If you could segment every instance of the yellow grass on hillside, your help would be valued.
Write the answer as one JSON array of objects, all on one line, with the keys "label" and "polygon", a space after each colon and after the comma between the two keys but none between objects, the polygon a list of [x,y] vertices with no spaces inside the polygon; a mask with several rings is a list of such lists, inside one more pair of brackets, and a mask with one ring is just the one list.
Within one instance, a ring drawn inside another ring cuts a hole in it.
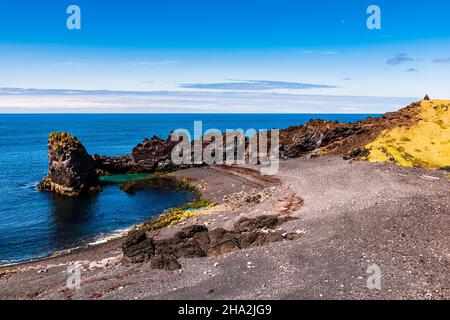
[{"label": "yellow grass on hillside", "polygon": [[400,127],[385,131],[375,140],[365,147],[370,151],[367,160],[374,162],[394,162],[400,166],[411,167],[422,167],[430,169],[437,169],[450,166],[450,100],[439,100],[425,101],[420,102],[420,113],[416,116],[417,124],[410,127]]}]

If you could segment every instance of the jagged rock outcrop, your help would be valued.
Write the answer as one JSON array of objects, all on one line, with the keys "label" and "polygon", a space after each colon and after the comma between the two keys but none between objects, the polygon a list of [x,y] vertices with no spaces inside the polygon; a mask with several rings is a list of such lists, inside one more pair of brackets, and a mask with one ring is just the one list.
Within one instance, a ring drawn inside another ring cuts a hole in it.
[{"label": "jagged rock outcrop", "polygon": [[[180,165],[174,164],[171,158],[173,148],[180,142],[171,140],[170,135],[166,140],[155,136],[150,139],[146,139],[132,149],[131,155],[126,155],[113,157],[96,155],[90,157],[79,142],[75,139],[67,146],[55,148],[55,146],[50,147],[50,143],[57,144],[64,140],[70,141],[68,133],[65,137],[55,135],[49,142],[50,174],[39,186],[41,189],[50,190],[63,194],[76,195],[87,192],[95,192],[99,189],[97,178],[93,173],[92,168],[100,175],[119,173],[131,173],[165,171],[203,165],[194,163]],[[420,121],[421,103],[415,103],[396,112],[387,113],[379,118],[369,118],[353,123],[340,123],[336,121],[312,120],[304,125],[290,127],[279,131],[280,153],[281,159],[295,158],[307,155],[314,156],[329,153],[343,156],[347,159],[357,158],[362,159],[367,157],[368,151],[365,147],[379,137],[384,131],[400,127],[411,127]],[[224,152],[223,156],[225,160],[227,148],[233,148],[236,155],[238,150],[235,145],[231,146],[226,145],[226,138],[224,134]],[[249,158],[249,138],[245,137],[245,157]],[[212,142],[205,138],[202,143],[203,149]],[[191,141],[191,159],[193,159],[194,149]],[[434,109],[440,107],[435,104]],[[436,123],[441,123],[439,118]]]},{"label": "jagged rock outcrop", "polygon": [[309,154],[320,154],[330,153],[344,156],[347,158],[356,157],[367,154],[363,149],[363,147],[378,137],[383,131],[398,127],[405,127],[413,125],[417,122],[416,117],[419,112],[420,103],[414,103],[396,112],[387,113],[380,117],[376,118],[368,117],[367,119],[358,121],[354,123],[342,123],[335,121],[315,120],[311,120],[304,125],[298,126],[293,126],[286,129],[280,130],[280,156],[283,158],[294,158]]},{"label": "jagged rock outcrop", "polygon": [[50,135],[48,142],[48,148],[49,170],[48,176],[38,185],[39,189],[53,192],[67,196],[79,196],[83,194],[96,193],[101,191],[96,170],[95,162],[77,138],[67,133],[61,133],[55,132]]},{"label": "jagged rock outcrop", "polygon": [[204,225],[194,225],[184,228],[169,239],[157,240],[148,237],[144,231],[134,231],[130,232],[122,246],[122,250],[124,255],[124,259],[132,263],[138,263],[149,261],[152,268],[160,269],[173,270],[181,268],[177,258],[197,258],[209,256],[216,256],[237,250],[255,246],[259,246],[274,242],[294,239],[297,234],[272,229],[288,220],[295,219],[290,217],[264,216],[260,216],[256,218],[243,218],[235,223],[235,230],[228,230],[221,228],[217,228],[213,230],[208,230]]},{"label": "jagged rock outcrop", "polygon": [[171,141],[170,137],[165,140],[160,138],[154,135],[151,139],[144,139],[143,143],[139,144],[133,148],[131,156],[133,161],[142,171],[146,171],[169,170],[175,167],[171,159],[171,152],[174,147],[178,142]]},{"label": "jagged rock outcrop", "polygon": [[118,174],[134,172],[139,172],[139,169],[136,163],[134,163],[132,157],[128,155],[116,156],[101,156],[94,153],[93,157],[98,172],[103,175],[108,174]]},{"label": "jagged rock outcrop", "polygon": [[321,146],[322,141],[323,137],[323,133],[319,131],[307,130],[306,132],[295,134],[294,135],[291,142],[286,144],[282,150],[282,155],[287,158],[294,158],[299,157],[304,154],[313,151]]},{"label": "jagged rock outcrop", "polygon": [[150,139],[145,138],[142,143],[135,146],[132,150],[131,155],[114,156],[107,156],[93,155],[97,168],[103,173],[128,173],[151,172],[173,170],[171,169],[186,167],[186,165],[180,166],[173,163],[171,159],[171,153],[173,148],[179,142],[171,141],[170,136],[165,140],[155,136]]}]

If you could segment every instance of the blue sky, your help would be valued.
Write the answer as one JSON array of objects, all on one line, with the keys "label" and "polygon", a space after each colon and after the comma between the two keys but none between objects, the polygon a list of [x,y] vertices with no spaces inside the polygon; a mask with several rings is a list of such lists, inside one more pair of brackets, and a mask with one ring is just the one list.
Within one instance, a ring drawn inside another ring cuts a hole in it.
[{"label": "blue sky", "polygon": [[[175,0],[160,1],[146,0],[125,1],[119,0],[64,0],[46,1],[2,0],[0,4],[0,88],[75,89],[84,90],[214,92],[235,93],[242,97],[242,92],[287,94],[304,95],[398,97],[419,97],[427,93],[434,97],[449,98],[448,87],[450,71],[450,2],[441,0],[422,1],[416,0],[340,0],[301,1],[297,0],[229,0],[225,1]],[[381,7],[382,30],[369,30],[366,26],[366,9],[371,3]],[[81,8],[82,30],[68,30],[66,26],[66,8],[74,3]],[[1,93],[0,110],[31,103],[21,101],[22,96],[36,93],[7,94]]]}]

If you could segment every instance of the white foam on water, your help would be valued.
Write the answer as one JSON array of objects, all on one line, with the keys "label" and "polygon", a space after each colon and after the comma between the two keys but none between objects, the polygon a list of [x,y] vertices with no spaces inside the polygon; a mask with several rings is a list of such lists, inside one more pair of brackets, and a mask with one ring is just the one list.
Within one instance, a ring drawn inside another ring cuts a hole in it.
[{"label": "white foam on water", "polygon": [[97,236],[94,241],[87,244],[89,246],[94,246],[96,245],[105,243],[111,240],[119,238],[125,235],[136,226],[134,225],[132,226],[127,228],[121,229],[119,229],[111,233]]},{"label": "white foam on water", "polygon": [[21,189],[32,189],[37,190],[37,185],[41,182],[39,181],[35,182],[31,182],[26,184],[19,187]]}]

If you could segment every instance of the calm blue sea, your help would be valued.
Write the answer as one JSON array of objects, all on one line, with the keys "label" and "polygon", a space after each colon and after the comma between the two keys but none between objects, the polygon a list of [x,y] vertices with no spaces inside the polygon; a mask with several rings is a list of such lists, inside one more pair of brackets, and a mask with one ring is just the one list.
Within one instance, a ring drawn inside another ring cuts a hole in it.
[{"label": "calm blue sea", "polygon": [[193,124],[195,120],[202,120],[204,130],[214,128],[222,130],[229,129],[260,129],[283,128],[304,123],[313,118],[351,122],[368,117],[368,115],[247,115],[107,115],[0,115],[0,265],[27,260],[50,255],[54,252],[91,243],[159,214],[170,208],[188,201],[191,196],[185,193],[161,190],[146,190],[134,195],[129,195],[123,192],[115,185],[104,186],[104,192],[97,196],[77,199],[65,198],[36,190],[35,185],[47,174],[47,139],[50,132],[57,131],[66,131],[76,136],[85,146],[90,154],[115,155],[130,153],[131,149],[145,137],[155,135],[167,137],[171,130],[178,128],[187,128],[193,133]]}]

